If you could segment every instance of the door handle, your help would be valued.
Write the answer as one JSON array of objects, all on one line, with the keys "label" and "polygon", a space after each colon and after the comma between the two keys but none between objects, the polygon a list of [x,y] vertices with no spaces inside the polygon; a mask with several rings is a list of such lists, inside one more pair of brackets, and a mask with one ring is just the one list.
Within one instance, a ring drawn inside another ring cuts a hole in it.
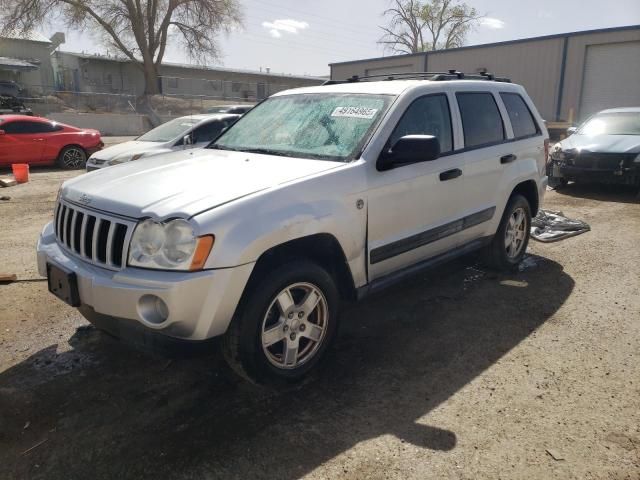
[{"label": "door handle", "polygon": [[445,181],[457,178],[461,176],[463,172],[459,169],[453,169],[451,170],[445,171],[440,173],[439,177],[441,181]]},{"label": "door handle", "polygon": [[501,164],[507,164],[512,162],[516,160],[517,158],[518,157],[514,154],[509,154],[501,157],[500,160]]}]

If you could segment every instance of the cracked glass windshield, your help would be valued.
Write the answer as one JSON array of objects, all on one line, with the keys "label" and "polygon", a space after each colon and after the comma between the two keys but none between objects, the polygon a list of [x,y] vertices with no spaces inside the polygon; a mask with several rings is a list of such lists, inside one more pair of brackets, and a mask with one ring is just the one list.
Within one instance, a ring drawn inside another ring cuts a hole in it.
[{"label": "cracked glass windshield", "polygon": [[304,94],[273,97],[256,107],[217,140],[210,148],[306,158],[340,161],[350,161],[359,152],[370,133],[390,104],[393,97],[388,95],[370,95],[321,93],[323,94]]}]

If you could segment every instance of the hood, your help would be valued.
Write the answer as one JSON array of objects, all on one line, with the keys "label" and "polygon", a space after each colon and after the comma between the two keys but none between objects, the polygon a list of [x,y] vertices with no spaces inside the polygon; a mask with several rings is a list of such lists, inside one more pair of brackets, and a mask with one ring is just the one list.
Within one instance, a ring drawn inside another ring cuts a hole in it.
[{"label": "hood", "polygon": [[180,151],[153,157],[149,159],[126,163],[85,174],[65,182],[62,187],[62,197],[70,201],[83,204],[91,208],[135,218],[149,217],[160,220],[172,217],[188,217],[258,191],[270,188],[289,181],[345,165],[337,162],[294,158],[208,149],[197,149],[186,152]]},{"label": "hood", "polygon": [[94,155],[94,158],[98,158],[102,160],[110,161],[121,155],[128,155],[132,156],[138,153],[141,153],[149,151],[162,151],[167,149],[166,144],[162,142],[157,142],[139,141],[135,140],[122,143],[102,149]]},{"label": "hood", "polygon": [[560,142],[562,150],[578,149],[592,152],[605,153],[640,153],[640,136],[634,135],[584,135],[574,134]]}]

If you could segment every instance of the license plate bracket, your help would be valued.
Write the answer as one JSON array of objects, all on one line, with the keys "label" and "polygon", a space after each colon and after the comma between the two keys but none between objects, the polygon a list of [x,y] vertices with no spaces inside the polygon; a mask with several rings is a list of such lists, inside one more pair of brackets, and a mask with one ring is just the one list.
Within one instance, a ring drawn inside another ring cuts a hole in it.
[{"label": "license plate bracket", "polygon": [[77,283],[77,277],[75,273],[49,263],[47,263],[47,276],[48,288],[50,292],[61,300],[73,307],[78,307],[81,305],[80,300],[79,291]]}]

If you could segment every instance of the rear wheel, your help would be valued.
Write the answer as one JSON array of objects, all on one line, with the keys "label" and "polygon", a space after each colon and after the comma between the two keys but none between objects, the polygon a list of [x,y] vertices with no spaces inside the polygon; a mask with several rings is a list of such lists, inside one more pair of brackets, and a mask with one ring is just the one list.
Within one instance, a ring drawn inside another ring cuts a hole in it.
[{"label": "rear wheel", "polygon": [[59,154],[57,161],[58,166],[65,169],[75,169],[84,168],[86,164],[87,156],[86,152],[82,147],[75,145],[64,147]]},{"label": "rear wheel", "polygon": [[531,225],[531,211],[529,203],[526,198],[516,193],[509,199],[497,232],[490,243],[485,249],[483,257],[486,263],[493,268],[504,271],[513,271],[524,257],[529,240]]},{"label": "rear wheel", "polygon": [[246,378],[259,383],[280,383],[300,380],[319,364],[335,336],[339,305],[337,289],[331,276],[317,264],[307,261],[296,261],[281,267],[265,275],[253,284],[223,339],[223,352],[231,367]]}]

